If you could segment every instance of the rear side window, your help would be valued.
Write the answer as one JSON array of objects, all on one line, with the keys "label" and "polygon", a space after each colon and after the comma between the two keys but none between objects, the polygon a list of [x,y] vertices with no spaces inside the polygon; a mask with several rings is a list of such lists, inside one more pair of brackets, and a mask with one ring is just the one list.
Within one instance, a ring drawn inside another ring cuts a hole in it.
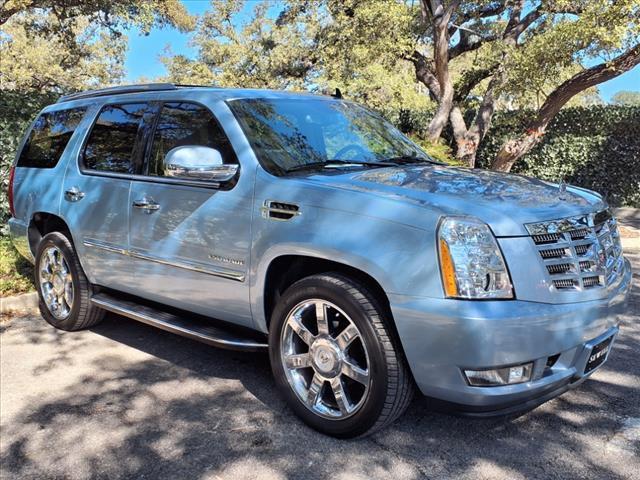
[{"label": "rear side window", "polygon": [[214,116],[207,108],[193,103],[181,102],[177,103],[166,103],[162,107],[153,138],[149,160],[148,175],[164,176],[164,159],[167,153],[174,148],[185,145],[210,147],[219,151],[225,163],[237,163],[237,159],[230,143]]},{"label": "rear side window", "polygon": [[71,137],[86,112],[86,108],[70,109],[44,113],[37,118],[17,162],[17,167],[50,168],[55,168]]},{"label": "rear side window", "polygon": [[136,173],[135,160],[139,128],[147,109],[147,103],[133,103],[129,104],[116,104],[103,107],[92,129],[86,144],[83,156],[84,168],[91,170],[120,173]]}]

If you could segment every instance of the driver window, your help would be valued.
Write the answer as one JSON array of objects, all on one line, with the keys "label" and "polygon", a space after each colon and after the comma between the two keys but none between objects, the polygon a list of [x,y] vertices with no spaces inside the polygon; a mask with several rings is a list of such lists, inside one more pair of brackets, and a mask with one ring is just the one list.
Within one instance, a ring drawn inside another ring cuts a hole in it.
[{"label": "driver window", "polygon": [[164,160],[167,153],[174,148],[187,145],[194,146],[204,146],[217,149],[220,153],[225,164],[238,164],[235,154],[229,141],[213,115],[207,108],[193,103],[180,102],[178,103],[167,103],[163,105],[154,133],[148,164],[148,175],[157,176],[164,176]]}]

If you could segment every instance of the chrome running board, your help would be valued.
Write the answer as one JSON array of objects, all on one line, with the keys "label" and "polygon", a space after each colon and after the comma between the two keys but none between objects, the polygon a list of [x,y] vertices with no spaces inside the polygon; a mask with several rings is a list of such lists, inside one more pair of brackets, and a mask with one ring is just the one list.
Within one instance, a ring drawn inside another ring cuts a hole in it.
[{"label": "chrome running board", "polygon": [[109,295],[105,293],[93,294],[91,300],[92,304],[106,310],[149,325],[198,341],[217,347],[234,350],[249,351],[265,351],[269,348],[267,343],[250,337],[243,336],[233,331],[217,326],[206,320],[186,318]]}]

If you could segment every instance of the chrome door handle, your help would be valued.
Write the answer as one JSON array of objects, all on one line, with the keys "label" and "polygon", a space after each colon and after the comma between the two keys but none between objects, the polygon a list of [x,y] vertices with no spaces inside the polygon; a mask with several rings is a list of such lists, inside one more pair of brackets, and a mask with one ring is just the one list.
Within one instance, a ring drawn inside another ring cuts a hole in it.
[{"label": "chrome door handle", "polygon": [[73,186],[65,191],[64,193],[65,199],[71,202],[75,202],[80,200],[85,197],[85,193],[80,190],[78,186]]},{"label": "chrome door handle", "polygon": [[149,198],[143,197],[142,199],[136,200],[132,204],[134,208],[138,208],[143,210],[147,213],[151,213],[160,209],[160,205]]}]

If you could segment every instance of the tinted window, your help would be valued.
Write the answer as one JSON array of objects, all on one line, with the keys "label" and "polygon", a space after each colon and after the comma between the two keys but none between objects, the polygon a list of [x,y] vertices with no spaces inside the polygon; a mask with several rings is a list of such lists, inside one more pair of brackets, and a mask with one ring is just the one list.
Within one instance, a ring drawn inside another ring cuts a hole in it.
[{"label": "tinted window", "polygon": [[138,131],[147,108],[147,104],[142,103],[130,104],[108,105],[102,109],[93,127],[84,152],[84,165],[86,169],[123,173],[135,173],[135,163],[134,158],[136,150]]},{"label": "tinted window", "polygon": [[54,168],[65,149],[68,142],[84,115],[86,108],[77,108],[41,114],[36,120],[18,160],[17,166],[24,167]]},{"label": "tinted window", "polygon": [[389,161],[395,157],[409,156],[427,160],[428,156],[396,129],[376,114],[358,105],[348,102],[325,99],[239,99],[228,102],[262,165],[272,173],[280,173],[311,163],[315,164],[337,160],[341,161],[378,162]]},{"label": "tinted window", "polygon": [[229,141],[211,112],[205,107],[190,103],[168,103],[163,106],[155,130],[149,161],[148,175],[164,176],[164,159],[167,153],[172,149],[179,146],[189,145],[210,147],[219,151],[225,163],[238,163]]}]

